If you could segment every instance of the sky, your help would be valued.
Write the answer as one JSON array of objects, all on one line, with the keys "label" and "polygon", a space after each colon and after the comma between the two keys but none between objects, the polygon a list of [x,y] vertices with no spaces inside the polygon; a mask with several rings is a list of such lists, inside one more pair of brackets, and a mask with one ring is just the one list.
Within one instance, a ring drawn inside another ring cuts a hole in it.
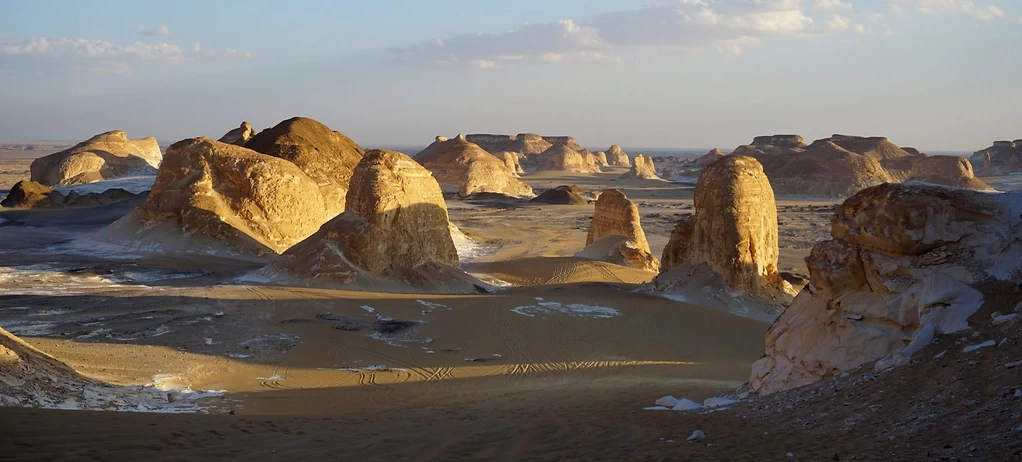
[{"label": "sky", "polygon": [[1022,0],[409,0],[177,1],[173,2],[9,0],[0,3],[0,140],[80,140],[111,129],[124,129],[130,137],[156,136],[162,143],[198,136],[218,137],[245,119],[260,129],[297,115],[315,118],[366,146],[425,146],[437,135],[528,132],[573,136],[589,148],[601,149],[611,144],[640,147],[733,149],[758,135],[795,133],[814,140],[836,133],[888,137],[897,144],[932,151],[974,151],[989,146],[993,140],[1022,138]]}]

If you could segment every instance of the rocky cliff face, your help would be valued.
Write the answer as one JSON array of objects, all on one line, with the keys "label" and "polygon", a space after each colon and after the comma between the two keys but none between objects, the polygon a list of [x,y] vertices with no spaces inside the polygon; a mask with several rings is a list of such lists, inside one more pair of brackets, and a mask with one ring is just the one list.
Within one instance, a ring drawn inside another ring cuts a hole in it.
[{"label": "rocky cliff face", "polygon": [[151,174],[161,163],[162,153],[155,138],[151,137],[129,141],[125,132],[117,130],[97,135],[69,149],[36,159],[31,165],[31,180],[47,186],[64,186],[88,183],[143,173]]},{"label": "rocky cliff face", "polygon": [[629,156],[622,149],[619,145],[612,145],[606,152],[608,164],[614,166],[631,166],[631,162]]},{"label": "rocky cliff face", "polygon": [[586,249],[577,255],[655,272],[659,271],[659,261],[651,254],[645,234],[641,226],[639,212],[635,204],[620,191],[615,189],[607,189],[601,193],[596,203],[594,214],[589,226],[586,243]]},{"label": "rocky cliff face", "polygon": [[517,179],[514,165],[508,166],[505,162],[490,154],[461,135],[455,138],[442,141],[439,139],[415,156],[415,160],[431,171],[438,181],[458,188],[458,193],[463,196],[479,193],[494,193],[517,197],[534,197],[531,187]]},{"label": "rocky cliff face", "polygon": [[318,184],[296,165],[286,160],[258,153],[248,149],[203,138],[182,140],[170,146],[147,200],[134,211],[97,234],[94,240],[161,253],[194,253],[244,257],[262,257],[281,252],[312,234],[333,215],[328,211]]},{"label": "rocky cliff face", "polygon": [[650,179],[660,179],[657,173],[653,160],[649,157],[639,153],[633,160],[633,165],[629,172],[627,172],[621,176],[621,178]]},{"label": "rocky cliff face", "polygon": [[349,138],[315,120],[301,117],[296,117],[281,122],[275,126],[259,133],[245,143],[245,147],[261,153],[290,161],[318,183],[330,213],[336,214],[343,210],[348,185],[354,168],[364,154],[364,150]]},{"label": "rocky cliff face", "polygon": [[863,190],[840,205],[832,220],[832,240],[816,244],[807,260],[811,281],[766,334],[766,355],[754,364],[749,386],[758,393],[770,393],[804,385],[878,359],[877,369],[906,364],[913,353],[929,343],[935,334],[955,332],[968,328],[968,318],[983,306],[985,299],[996,297],[998,291],[1016,290],[1022,278],[1022,190],[1002,195],[936,186],[887,184]]},{"label": "rocky cliff face", "polygon": [[483,134],[469,134],[464,137],[468,142],[476,144],[491,154],[495,154],[502,151],[516,152],[526,156],[531,156],[539,154],[550,148],[552,144],[539,135],[528,133],[513,135]]},{"label": "rocky cliff face", "polygon": [[1014,141],[995,141],[991,147],[978,151],[969,158],[973,164],[984,166],[983,174],[992,175],[1022,171],[1022,140],[1016,140]]},{"label": "rocky cliff face", "polygon": [[554,171],[562,171],[586,173],[597,173],[601,171],[591,156],[572,149],[568,146],[564,144],[557,144],[541,154],[537,158],[537,167],[539,170]]},{"label": "rocky cliff face", "polygon": [[231,130],[221,137],[218,141],[229,144],[232,144],[240,146],[244,146],[255,134],[253,127],[247,121],[243,121],[239,127]]}]

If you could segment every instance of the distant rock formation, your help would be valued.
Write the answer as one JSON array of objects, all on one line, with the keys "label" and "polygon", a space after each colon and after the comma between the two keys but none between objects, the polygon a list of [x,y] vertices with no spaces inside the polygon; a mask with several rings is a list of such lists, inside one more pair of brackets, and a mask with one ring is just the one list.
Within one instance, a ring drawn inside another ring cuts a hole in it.
[{"label": "distant rock formation", "polygon": [[660,179],[657,173],[653,160],[649,157],[639,153],[633,160],[633,165],[629,171],[619,177],[623,179],[629,178],[640,179]]},{"label": "distant rock formation", "polygon": [[606,152],[602,151],[597,152],[593,153],[597,166],[608,166],[609,164],[607,158]]},{"label": "distant rock formation", "polygon": [[1007,173],[1022,171],[1022,139],[1013,141],[995,141],[992,146],[974,153],[970,158],[971,163],[983,166],[983,175],[997,175]]},{"label": "distant rock formation", "polygon": [[762,146],[772,146],[780,148],[790,148],[805,147],[805,141],[801,136],[789,134],[790,135],[778,135],[758,136],[754,138],[753,145]]},{"label": "distant rock formation", "polygon": [[[763,311],[754,317],[767,320],[776,315],[776,307],[787,303],[794,291],[777,271],[777,260],[779,255],[777,210],[772,189],[761,165],[754,158],[743,156],[726,156],[700,173],[694,195],[694,214],[682,219],[675,227],[661,259],[661,273],[653,282],[653,290],[660,293],[677,294],[691,300],[703,297],[703,303],[736,305],[730,294],[747,294],[764,301]],[[744,310],[747,303],[737,303],[737,309]]]},{"label": "distant rock formation", "polygon": [[204,138],[181,140],[170,146],[152,189],[145,202],[131,213],[94,235],[95,240],[160,253],[194,253],[246,258],[259,258],[279,253],[312,234],[333,215],[328,210],[318,184],[300,168],[287,160]]},{"label": "distant rock formation", "polygon": [[274,270],[299,277],[351,284],[361,283],[374,288],[380,284],[391,287],[407,285],[415,289],[448,292],[476,292],[475,280],[459,269],[459,257],[450,233],[450,225],[444,199],[439,185],[430,172],[406,155],[395,151],[373,150],[367,153],[354,171],[344,213],[326,223],[319,231],[287,251],[271,265]]},{"label": "distant rock formation", "polygon": [[524,134],[512,135],[474,134],[466,135],[466,140],[479,146],[483,149],[490,153],[495,154],[502,151],[516,152],[526,156],[531,156],[539,154],[553,146],[541,136],[536,134],[522,133]]},{"label": "distant rock formation", "polygon": [[520,163],[519,153],[510,151],[501,151],[493,154],[498,160],[502,161],[507,168],[513,172],[516,176],[525,172]]},{"label": "distant rock formation", "polygon": [[916,181],[977,190],[990,190],[994,189],[975,176],[972,165],[966,158],[958,156],[928,156],[917,159],[912,165],[908,181]]},{"label": "distant rock formation", "polygon": [[877,370],[907,364],[912,354],[930,343],[935,334],[956,332],[968,328],[968,318],[979,310],[986,299],[995,299],[1003,292],[1017,291],[1022,269],[1022,191],[995,194],[927,185],[887,184],[866,189],[845,201],[837,210],[832,220],[832,240],[816,244],[807,260],[811,281],[766,334],[766,355],[753,365],[750,386],[753,391],[766,394],[801,386],[877,360]]},{"label": "distant rock formation", "polygon": [[553,146],[563,145],[577,152],[583,152],[587,151],[584,147],[579,144],[572,136],[542,136],[543,140],[549,143]]},{"label": "distant rock formation", "polygon": [[537,169],[547,171],[561,171],[585,173],[597,173],[601,171],[599,167],[595,163],[593,157],[587,153],[582,153],[573,149],[566,144],[557,144],[552,147],[541,154],[537,156]]},{"label": "distant rock formation", "polygon": [[575,186],[562,185],[542,193],[532,200],[532,202],[566,205],[577,205],[588,204],[587,192],[582,188]]},{"label": "distant rock formation", "polygon": [[631,167],[631,161],[628,155],[624,152],[620,146],[616,144],[607,149],[606,154],[608,164],[612,166],[620,166]]},{"label": "distant rock formation", "polygon": [[441,137],[422,151],[415,155],[415,159],[432,173],[440,183],[447,184],[458,188],[458,193],[463,196],[479,193],[494,193],[517,197],[534,197],[532,188],[516,178],[514,167],[509,168],[504,162],[473,143],[467,141],[465,137],[460,135],[455,138],[441,141]]},{"label": "distant rock formation", "polygon": [[658,273],[660,267],[659,260],[651,254],[645,234],[641,226],[638,208],[618,189],[605,189],[596,202],[594,214],[589,226],[585,250],[575,255]]},{"label": "distant rock formation", "polygon": [[17,208],[21,209],[42,208],[89,207],[109,204],[125,200],[136,196],[124,189],[116,188],[109,189],[101,193],[80,194],[74,191],[65,195],[39,183],[28,181],[20,181],[14,185],[5,199],[0,202],[0,206],[8,208]]},{"label": "distant rock formation", "polygon": [[295,117],[281,122],[272,128],[264,130],[253,137],[244,146],[260,153],[290,161],[318,183],[330,214],[336,214],[343,210],[347,188],[354,168],[364,154],[364,150],[351,139],[315,120],[302,117]]},{"label": "distant rock formation", "polygon": [[247,121],[243,121],[239,128],[233,129],[228,132],[222,137],[218,141],[229,144],[232,144],[240,146],[244,146],[255,134],[253,127]]},{"label": "distant rock formation", "polygon": [[714,148],[706,154],[702,156],[695,160],[695,164],[699,167],[706,167],[715,162],[726,155],[726,154],[719,149],[718,148]]},{"label": "distant rock formation", "polygon": [[65,186],[83,184],[143,173],[151,173],[160,165],[162,154],[156,139],[152,137],[130,141],[124,131],[116,130],[97,135],[66,150],[36,159],[31,165],[31,180],[47,186]]}]

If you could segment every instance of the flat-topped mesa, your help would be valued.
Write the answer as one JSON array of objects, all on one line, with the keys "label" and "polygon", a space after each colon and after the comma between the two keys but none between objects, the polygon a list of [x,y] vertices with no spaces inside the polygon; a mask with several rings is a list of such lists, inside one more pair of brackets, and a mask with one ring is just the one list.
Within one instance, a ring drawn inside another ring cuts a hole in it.
[{"label": "flat-topped mesa", "polygon": [[507,151],[516,137],[512,135],[490,134],[470,134],[465,136],[466,141],[476,144],[481,148],[492,154],[503,151]]},{"label": "flat-topped mesa", "polygon": [[752,145],[757,146],[773,146],[785,148],[789,148],[804,147],[806,144],[804,138],[799,135],[791,134],[781,134],[779,135],[758,136],[753,139]]},{"label": "flat-topped mesa", "polygon": [[704,155],[696,159],[694,162],[698,167],[705,167],[710,165],[726,155],[724,152],[717,148],[714,148]]},{"label": "flat-topped mesa", "polygon": [[571,148],[565,144],[557,144],[541,154],[537,156],[537,169],[547,171],[561,171],[585,173],[597,173],[601,171],[599,167],[595,163],[593,157],[586,152],[584,154]]},{"label": "flat-topped mesa", "polygon": [[835,134],[830,138],[826,139],[843,148],[849,151],[868,156],[873,157],[883,162],[884,160],[911,157],[913,158],[925,156],[913,149],[914,152],[910,152],[903,149],[891,142],[885,137],[865,137]]},{"label": "flat-topped mesa", "polygon": [[249,122],[243,121],[239,127],[231,130],[221,137],[218,141],[225,143],[243,146],[255,135],[255,131]]},{"label": "flat-topped mesa", "polygon": [[907,364],[914,353],[932,342],[934,335],[968,330],[968,320],[990,299],[992,311],[1004,303],[1009,310],[1017,301],[1017,290],[1022,268],[1022,191],[996,194],[921,184],[886,184],[862,190],[838,207],[832,220],[832,240],[817,243],[806,260],[811,280],[766,334],[764,357],[754,364],[749,384],[752,391],[765,394],[802,386],[878,360],[872,367],[881,370]]},{"label": "flat-topped mesa", "polygon": [[586,249],[575,255],[658,273],[660,266],[658,259],[651,254],[645,234],[641,226],[639,212],[635,204],[626,197],[624,193],[616,189],[606,189],[600,195],[596,203],[593,217],[590,223],[586,241]]},{"label": "flat-topped mesa", "polygon": [[355,170],[351,182],[345,212],[326,223],[316,233],[287,251],[265,270],[298,277],[308,281],[319,281],[358,285],[376,290],[419,290],[467,293],[477,291],[476,280],[460,270],[458,254],[450,233],[450,224],[444,199],[439,185],[431,173],[408,156],[395,151],[374,150],[367,152]]},{"label": "flat-topped mesa", "polygon": [[157,175],[152,190],[143,204],[127,215],[98,233],[92,239],[112,244],[129,246],[142,251],[173,254],[182,253],[208,254],[249,259],[258,259],[281,252],[312,234],[333,215],[328,210],[318,183],[296,165],[284,159],[259,153],[249,149],[203,138],[181,140],[170,146]]},{"label": "flat-topped mesa", "polygon": [[1022,140],[1016,140],[1014,141],[995,141],[992,146],[974,153],[970,158],[971,162],[974,164],[983,166],[983,175],[996,175],[1018,171],[1022,171]]},{"label": "flat-topped mesa", "polygon": [[631,161],[627,153],[624,152],[620,146],[615,144],[609,147],[606,152],[608,164],[612,166],[622,166],[631,167]]},{"label": "flat-topped mesa", "polygon": [[31,165],[31,180],[47,186],[68,186],[95,182],[138,174],[152,174],[159,165],[163,156],[156,139],[151,137],[129,141],[125,132],[119,130],[115,130],[97,135],[66,150],[35,159]]},{"label": "flat-topped mesa", "polygon": [[534,197],[532,188],[517,178],[514,161],[509,165],[507,160],[499,159],[460,135],[445,141],[436,141],[415,156],[415,160],[431,172],[440,183],[457,188],[458,194],[465,196],[477,193],[493,193],[516,197]]},{"label": "flat-topped mesa", "polygon": [[684,276],[691,272],[691,266],[705,265],[722,276],[728,290],[737,293],[746,293],[784,301],[790,287],[781,278],[777,269],[777,260],[779,256],[777,210],[772,189],[760,163],[751,157],[730,155],[722,158],[708,167],[700,175],[694,192],[694,213],[677,224],[665,249],[661,261],[661,273],[654,282],[655,290],[672,291],[672,286],[685,283]]},{"label": "flat-topped mesa", "polygon": [[653,160],[649,157],[639,153],[633,160],[633,164],[630,170],[619,177],[623,179],[629,178],[640,179],[660,179],[657,173]]}]

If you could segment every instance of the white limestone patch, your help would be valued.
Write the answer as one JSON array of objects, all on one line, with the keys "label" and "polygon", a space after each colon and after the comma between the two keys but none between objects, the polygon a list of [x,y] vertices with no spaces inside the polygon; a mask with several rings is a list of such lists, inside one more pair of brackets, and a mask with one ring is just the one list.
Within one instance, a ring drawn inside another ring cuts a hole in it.
[{"label": "white limestone patch", "polygon": [[549,301],[539,301],[534,305],[524,305],[513,308],[509,311],[525,316],[534,317],[538,315],[568,315],[566,316],[600,319],[612,318],[620,315],[619,311],[613,308],[575,303],[565,304]]}]

